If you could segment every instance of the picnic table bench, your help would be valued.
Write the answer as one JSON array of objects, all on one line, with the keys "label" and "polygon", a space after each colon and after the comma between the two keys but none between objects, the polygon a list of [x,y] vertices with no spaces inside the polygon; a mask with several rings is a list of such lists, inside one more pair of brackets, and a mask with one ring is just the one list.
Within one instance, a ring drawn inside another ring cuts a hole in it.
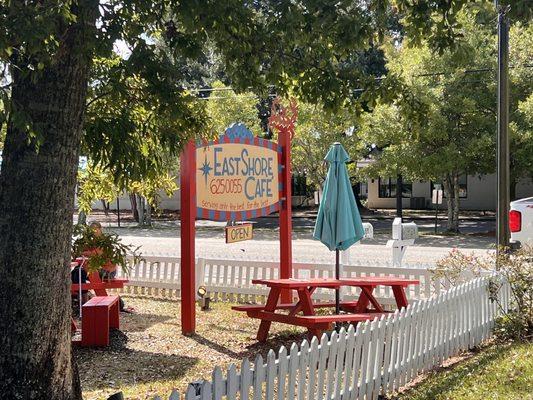
[{"label": "picnic table bench", "polygon": [[[331,325],[335,322],[350,322],[355,323],[365,321],[387,313],[373,294],[374,290],[377,286],[388,286],[392,289],[398,309],[407,307],[408,303],[404,288],[410,285],[419,284],[419,280],[383,277],[370,277],[366,278],[344,279],[279,279],[253,280],[252,283],[266,285],[271,289],[265,305],[244,305],[231,307],[235,310],[246,312],[249,317],[261,320],[257,336],[258,341],[265,341],[267,337],[272,322],[279,322],[308,328],[309,334],[319,336],[322,331],[331,329]],[[311,296],[318,288],[337,289],[343,286],[358,287],[362,290],[357,301],[346,301],[340,303],[340,309],[347,313],[336,315],[316,315],[315,310],[318,308],[335,307],[335,303],[314,303]],[[283,290],[293,290],[297,292],[299,300],[295,303],[289,304],[280,304],[279,301]],[[276,311],[289,311],[285,314]]]},{"label": "picnic table bench", "polygon": [[116,294],[109,296],[97,296],[92,298],[83,305],[82,326],[82,333],[81,346],[109,346],[109,332],[110,328],[114,328],[119,329],[119,298]]},{"label": "picnic table bench", "polygon": [[[119,328],[119,320],[120,304],[119,296],[113,295],[108,295],[107,289],[122,289],[128,281],[127,279],[101,279],[99,272],[92,272],[88,273],[88,283],[71,283],[71,294],[75,295],[82,291],[93,290],[96,296],[82,305],[82,340],[78,343],[84,346],[107,346],[109,343],[109,328]],[[75,262],[71,263],[73,267],[78,265],[80,261],[83,268],[86,259],[79,259]],[[73,318],[71,318],[71,331],[75,332],[78,328]]]}]

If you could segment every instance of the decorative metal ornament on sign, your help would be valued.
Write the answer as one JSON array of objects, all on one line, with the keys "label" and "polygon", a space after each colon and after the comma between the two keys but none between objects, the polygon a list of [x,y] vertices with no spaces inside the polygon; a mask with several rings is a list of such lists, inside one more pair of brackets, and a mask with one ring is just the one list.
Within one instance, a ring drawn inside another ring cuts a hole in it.
[{"label": "decorative metal ornament on sign", "polygon": [[212,220],[224,221],[231,220],[242,220],[264,216],[279,210],[281,173],[280,162],[281,155],[277,143],[256,137],[242,124],[235,124],[228,128],[225,133],[216,140],[211,142],[196,144],[196,195],[197,217]]}]

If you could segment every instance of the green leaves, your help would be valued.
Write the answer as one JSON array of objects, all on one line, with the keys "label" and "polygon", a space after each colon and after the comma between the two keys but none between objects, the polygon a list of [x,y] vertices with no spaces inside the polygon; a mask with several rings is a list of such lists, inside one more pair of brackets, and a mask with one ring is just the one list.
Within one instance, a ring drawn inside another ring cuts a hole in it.
[{"label": "green leaves", "polygon": [[463,36],[460,44],[437,55],[431,51],[432,42],[430,37],[417,48],[387,46],[385,51],[389,59],[387,66],[393,74],[397,75],[403,86],[392,105],[379,104],[372,114],[364,115],[362,122],[362,129],[366,143],[376,145],[381,151],[373,165],[367,170],[367,174],[389,176],[399,173],[410,179],[438,179],[448,174],[465,173],[472,174],[492,172],[494,168],[495,112],[495,90],[493,77],[482,68],[478,73],[466,72],[483,66],[490,71],[495,62],[494,52],[495,44],[492,27],[482,27],[475,23],[475,10],[467,8],[452,17],[457,23]]},{"label": "green leaves", "polygon": [[125,187],[130,181],[138,181],[167,171],[168,159],[172,158],[177,159],[180,151],[187,140],[202,135],[206,130],[204,107],[194,96],[182,90],[171,60],[161,51],[151,49],[152,45],[145,44],[134,48],[130,58],[126,60],[119,58],[96,60],[88,105],[84,141],[85,150],[97,165],[111,172],[119,187]]},{"label": "green leaves", "polygon": [[216,137],[223,134],[226,128],[235,123],[243,123],[255,136],[260,136],[262,132],[260,118],[259,120],[257,105],[259,101],[258,97],[250,92],[245,92],[237,95],[233,90],[229,90],[222,82],[218,81],[213,83],[210,95],[209,100],[205,101],[206,105],[206,112],[209,119],[209,131],[207,132],[210,137]]},{"label": "green leaves", "polygon": [[299,102],[298,107],[298,119],[295,130],[295,134],[292,144],[292,166],[295,173],[306,176],[309,183],[316,188],[321,187],[326,176],[327,168],[324,158],[332,144],[336,142],[341,142],[348,152],[353,161],[358,161],[360,154],[355,114],[348,109],[344,109],[334,113],[326,111],[323,107],[311,105],[307,103]]},{"label": "green leaves", "polygon": [[122,243],[121,239],[115,234],[98,233],[89,226],[83,225],[76,225],[74,229],[74,239],[72,247],[72,257],[75,258],[83,256],[88,257],[87,266],[87,272],[98,272],[104,267],[110,264],[115,266],[120,265],[123,271],[129,275],[129,268],[131,264],[127,261],[133,257],[133,266],[142,259],[139,252],[140,246],[136,247]]}]

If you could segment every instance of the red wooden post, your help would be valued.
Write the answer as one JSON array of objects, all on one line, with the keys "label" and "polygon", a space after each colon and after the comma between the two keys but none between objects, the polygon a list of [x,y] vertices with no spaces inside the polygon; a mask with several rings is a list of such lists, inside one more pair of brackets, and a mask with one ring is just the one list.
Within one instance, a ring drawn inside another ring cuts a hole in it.
[{"label": "red wooden post", "polygon": [[182,154],[180,162],[180,210],[181,232],[181,313],[182,333],[186,335],[191,334],[195,332],[195,290],[195,230],[196,208],[196,147],[194,141],[190,141],[186,146]]},{"label": "red wooden post", "polygon": [[[291,278],[292,274],[292,190],[291,158],[291,140],[294,133],[294,125],[297,119],[297,105],[295,100],[292,98],[288,107],[282,105],[279,98],[276,98],[272,105],[272,111],[269,120],[270,126],[277,129],[279,134],[277,143],[281,146],[282,152],[281,158],[283,167],[282,176],[282,182],[283,189],[279,215],[280,223],[280,268],[279,275],[281,279]],[[292,294],[290,290],[282,290],[281,297],[281,303],[292,303]]]},{"label": "red wooden post", "polygon": [[[280,221],[280,268],[279,275],[281,279],[291,278],[292,274],[292,202],[291,159],[290,155],[291,149],[291,132],[287,129],[279,132],[279,142],[282,148],[282,164],[284,167],[282,172],[283,198],[280,207],[279,217]],[[281,297],[281,303],[292,303],[291,291],[283,290]]]}]

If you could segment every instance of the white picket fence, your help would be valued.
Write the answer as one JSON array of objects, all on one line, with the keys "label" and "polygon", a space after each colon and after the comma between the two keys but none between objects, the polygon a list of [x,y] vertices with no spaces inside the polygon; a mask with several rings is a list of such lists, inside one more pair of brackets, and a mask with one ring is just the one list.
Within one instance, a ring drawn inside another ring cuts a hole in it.
[{"label": "white picket fence", "polygon": [[[496,316],[501,312],[497,305],[489,300],[488,290],[489,278],[485,277],[473,280],[444,292],[433,298],[414,302],[405,309],[392,313],[387,316],[350,327],[347,331],[333,332],[330,339],[325,333],[320,340],[305,341],[299,346],[293,344],[289,351],[282,346],[277,354],[271,349],[265,361],[259,354],[252,365],[247,359],[242,362],[239,369],[234,365],[229,365],[225,375],[220,367],[215,367],[210,381],[204,381],[199,387],[189,385],[183,400],[260,400],[293,400],[340,400],[377,399],[380,394],[385,395],[397,390],[423,372],[427,372],[447,359],[480,344],[490,337]],[[508,309],[510,298],[510,289],[505,283],[498,292],[503,309]],[[169,400],[180,400],[179,394],[174,391]]]},{"label": "white picket fence", "polygon": [[[252,279],[274,279],[279,277],[279,262],[207,259],[199,258],[196,264],[197,285],[205,286],[210,297],[214,300],[255,303],[263,302],[268,293],[268,287],[252,284]],[[180,296],[180,259],[176,257],[160,256],[150,256],[133,266],[128,277],[129,282],[125,292],[151,295]],[[419,280],[421,284],[409,286],[405,292],[409,300],[428,299],[450,288],[449,281],[432,279],[431,271],[426,267],[403,267],[347,265],[341,267],[341,276],[348,278],[389,276]],[[293,263],[293,278],[334,278],[334,264]],[[386,304],[393,304],[393,294],[390,287],[377,287],[376,296]],[[320,289],[313,294],[316,300],[331,300],[333,295],[332,290]],[[359,288],[343,288],[343,299],[358,298]]]}]

